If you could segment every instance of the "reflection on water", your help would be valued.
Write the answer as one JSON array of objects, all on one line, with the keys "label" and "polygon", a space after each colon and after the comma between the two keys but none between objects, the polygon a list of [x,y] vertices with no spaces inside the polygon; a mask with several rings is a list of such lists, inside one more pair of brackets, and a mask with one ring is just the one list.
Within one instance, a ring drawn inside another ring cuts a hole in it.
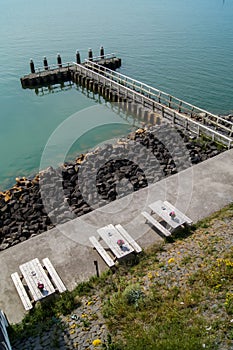
[{"label": "reflection on water", "polygon": [[64,82],[60,84],[51,85],[43,87],[37,88],[34,89],[36,95],[38,96],[42,96],[54,93],[58,93],[64,91],[71,90],[74,84],[72,81],[68,81],[70,82]]}]

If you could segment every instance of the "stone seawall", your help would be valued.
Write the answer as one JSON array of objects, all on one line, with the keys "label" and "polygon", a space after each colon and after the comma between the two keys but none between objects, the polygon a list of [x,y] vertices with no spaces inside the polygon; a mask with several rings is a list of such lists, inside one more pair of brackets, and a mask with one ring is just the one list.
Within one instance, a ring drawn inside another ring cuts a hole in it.
[{"label": "stone seawall", "polygon": [[56,169],[51,167],[38,174],[34,179],[16,178],[16,183],[11,189],[0,193],[0,251],[5,249],[50,229],[57,224],[62,223],[87,213],[114,200],[140,189],[187,168],[187,167],[205,160],[218,154],[224,150],[213,142],[188,135],[170,126],[169,133],[167,124],[149,128],[139,129],[126,137],[119,140],[114,144],[106,144],[85,155],[80,155],[75,161],[67,163]]}]

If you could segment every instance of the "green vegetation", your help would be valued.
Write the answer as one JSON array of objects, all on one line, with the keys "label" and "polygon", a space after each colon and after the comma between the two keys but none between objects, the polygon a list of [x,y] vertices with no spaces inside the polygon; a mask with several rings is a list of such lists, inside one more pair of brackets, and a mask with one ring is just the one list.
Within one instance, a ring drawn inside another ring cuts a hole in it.
[{"label": "green vegetation", "polygon": [[99,278],[93,277],[88,282],[79,284],[72,293],[67,292],[47,304],[42,304],[26,316],[22,323],[13,327],[12,336],[26,335],[33,332],[41,332],[52,323],[56,322],[58,327],[64,327],[59,321],[59,314],[68,313],[77,306],[82,295],[97,293],[101,296],[103,303],[102,311],[110,333],[106,343],[101,345],[102,349],[113,350],[157,350],[176,350],[221,349],[222,342],[226,347],[232,345],[233,337],[233,247],[229,246],[227,251],[215,248],[217,243],[220,248],[225,238],[223,234],[215,234],[220,230],[224,232],[226,225],[232,222],[233,216],[233,204],[232,204],[190,228],[178,231],[171,240],[159,246],[155,246],[142,253],[138,261],[119,265],[116,272],[109,270]]},{"label": "green vegetation", "polygon": [[60,314],[66,315],[73,311],[74,307],[80,305],[79,299],[74,298],[75,294],[67,291],[53,299],[51,299],[42,303],[37,303],[35,308],[26,315],[21,323],[11,326],[9,330],[9,334],[12,339],[19,339],[38,334],[42,334],[45,330],[50,328],[54,323],[58,328],[62,328],[62,325],[59,319]]},{"label": "green vegetation", "polygon": [[210,142],[216,146],[217,150],[221,152],[225,150],[226,150],[227,147],[224,144],[217,140],[212,140],[212,138],[206,134],[200,133],[199,137],[197,139],[193,140],[193,143],[200,146],[204,149],[207,150]]}]

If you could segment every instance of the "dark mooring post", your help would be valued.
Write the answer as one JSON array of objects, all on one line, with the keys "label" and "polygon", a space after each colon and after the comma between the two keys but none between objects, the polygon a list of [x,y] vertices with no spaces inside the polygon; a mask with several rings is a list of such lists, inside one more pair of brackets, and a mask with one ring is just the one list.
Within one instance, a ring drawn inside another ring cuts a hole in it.
[{"label": "dark mooring post", "polygon": [[100,48],[100,58],[103,59],[104,59],[104,49],[102,45]]},{"label": "dark mooring post", "polygon": [[78,50],[76,52],[76,62],[77,64],[81,64],[80,54]]},{"label": "dark mooring post", "polygon": [[57,57],[57,63],[59,68],[62,68],[62,62],[60,54],[58,52]]},{"label": "dark mooring post", "polygon": [[30,61],[30,67],[31,73],[35,73],[35,69],[33,60],[31,58]]},{"label": "dark mooring post", "polygon": [[91,47],[88,52],[88,58],[91,62],[93,59],[93,55]]},{"label": "dark mooring post", "polygon": [[98,260],[97,262],[95,259],[94,264],[96,268],[96,276],[99,277],[99,271],[98,264]]},{"label": "dark mooring post", "polygon": [[45,68],[43,69],[48,70],[48,64],[47,59],[45,56],[43,61],[44,67]]}]

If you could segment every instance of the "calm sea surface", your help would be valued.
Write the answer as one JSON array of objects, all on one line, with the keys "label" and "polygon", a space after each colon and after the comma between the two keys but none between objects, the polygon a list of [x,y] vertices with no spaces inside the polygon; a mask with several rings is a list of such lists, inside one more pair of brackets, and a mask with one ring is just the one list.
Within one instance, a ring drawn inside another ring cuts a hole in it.
[{"label": "calm sea surface", "polygon": [[[47,57],[49,64],[55,63],[58,51],[61,55],[63,62],[75,60],[75,53],[78,48],[82,59],[86,58],[89,47],[97,55],[102,44],[107,52],[116,52],[122,60],[121,72],[212,112],[224,114],[233,112],[233,47],[232,43],[233,33],[233,0],[127,0],[123,1],[103,0],[96,1],[66,0],[42,0],[38,1],[24,0],[0,0],[1,9],[0,16],[1,39],[0,52],[0,189],[5,189],[13,183],[16,176],[28,176],[38,171],[41,156],[47,142],[54,131],[73,114],[86,108],[98,106],[99,101],[89,97],[75,86],[36,95],[33,90],[22,90],[19,77],[29,72],[29,61],[32,57],[36,66],[42,66],[43,56]],[[80,136],[71,152],[82,152],[105,140],[127,132],[131,126],[122,124],[111,115],[111,124],[92,128],[80,113],[80,126],[92,131]],[[55,146],[54,156],[62,151],[58,142]],[[96,117],[102,125],[100,113],[96,113]]]}]

